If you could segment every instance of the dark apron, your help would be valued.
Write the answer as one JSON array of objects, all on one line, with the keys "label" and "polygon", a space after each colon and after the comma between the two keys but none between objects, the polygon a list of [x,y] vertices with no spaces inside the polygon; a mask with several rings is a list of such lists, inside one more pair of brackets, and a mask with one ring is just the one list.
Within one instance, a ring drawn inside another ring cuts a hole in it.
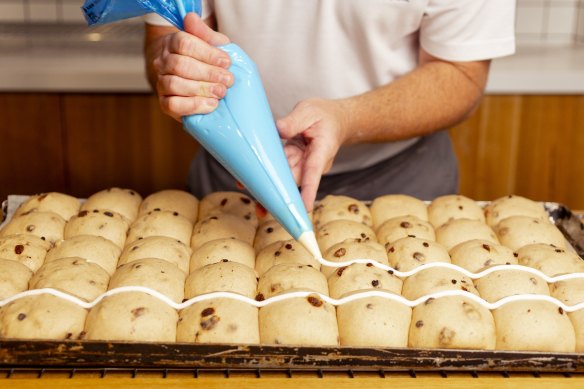
[{"label": "dark apron", "polygon": [[[385,194],[407,194],[423,200],[429,200],[442,195],[458,193],[458,165],[449,136],[447,131],[439,131],[422,138],[410,147],[396,155],[367,168],[348,172],[323,176],[317,194],[317,200],[329,194],[344,195],[363,200],[370,200]],[[189,174],[188,185],[191,192],[199,198],[216,191],[241,191],[236,186],[236,180],[208,153],[202,148],[191,164]]]}]

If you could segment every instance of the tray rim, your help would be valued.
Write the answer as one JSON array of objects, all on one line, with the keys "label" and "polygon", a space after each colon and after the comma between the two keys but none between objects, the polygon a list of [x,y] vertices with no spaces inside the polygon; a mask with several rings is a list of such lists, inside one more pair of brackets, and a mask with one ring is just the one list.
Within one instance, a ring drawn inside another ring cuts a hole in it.
[{"label": "tray rim", "polygon": [[554,353],[522,351],[443,349],[385,348],[342,346],[319,347],[315,346],[251,345],[235,344],[211,344],[143,342],[68,341],[24,340],[0,341],[0,368],[32,367],[125,368],[181,368],[214,370],[239,369],[281,370],[285,369],[308,370],[411,371],[479,371],[502,372],[506,371],[541,372],[584,372],[584,353]]}]

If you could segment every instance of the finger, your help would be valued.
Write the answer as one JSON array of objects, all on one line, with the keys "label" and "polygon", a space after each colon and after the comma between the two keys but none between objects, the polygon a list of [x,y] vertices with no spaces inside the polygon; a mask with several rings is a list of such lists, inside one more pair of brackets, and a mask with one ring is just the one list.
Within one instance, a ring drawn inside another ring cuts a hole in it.
[{"label": "finger", "polygon": [[228,68],[230,64],[230,58],[226,52],[209,44],[198,37],[185,32],[180,31],[169,38],[169,44],[167,48],[170,53],[184,55],[199,60],[208,64],[224,68]]},{"label": "finger", "polygon": [[189,80],[184,78],[173,75],[160,75],[157,81],[157,91],[160,96],[172,96],[172,95],[188,97],[193,96],[209,97],[217,99],[224,98],[227,88],[222,84],[209,83],[205,82]]},{"label": "finger", "polygon": [[188,13],[184,20],[184,30],[189,33],[199,37],[211,45],[214,46],[224,45],[230,43],[229,38],[223,34],[213,30],[195,13]]},{"label": "finger", "polygon": [[308,156],[304,163],[302,171],[301,190],[301,196],[308,212],[312,210],[322,175],[329,163],[328,153],[322,151],[325,150],[316,150],[312,147],[309,151]]},{"label": "finger", "polygon": [[301,160],[304,153],[297,146],[293,145],[288,145],[288,144],[284,146],[284,151],[287,159],[290,166],[290,168],[292,168],[298,164]]},{"label": "finger", "polygon": [[303,104],[298,104],[289,115],[275,122],[280,135],[284,139],[290,139],[301,134],[302,132],[311,127],[319,120],[313,113],[313,110]]},{"label": "finger", "polygon": [[155,64],[159,69],[159,75],[175,75],[186,79],[214,83],[219,83],[228,87],[233,84],[233,76],[229,71],[222,68],[206,64],[190,57],[183,55],[168,53],[170,54],[163,55],[162,59]]},{"label": "finger", "polygon": [[212,112],[218,106],[218,100],[213,98],[199,97],[200,96],[193,97],[171,96],[160,96],[160,104],[163,111],[167,114],[178,120],[184,116],[187,116],[195,114],[203,114]]}]

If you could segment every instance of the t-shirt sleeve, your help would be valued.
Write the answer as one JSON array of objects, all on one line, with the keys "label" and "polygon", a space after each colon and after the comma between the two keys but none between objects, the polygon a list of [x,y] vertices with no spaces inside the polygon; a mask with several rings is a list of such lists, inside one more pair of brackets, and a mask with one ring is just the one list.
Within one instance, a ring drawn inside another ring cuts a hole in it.
[{"label": "t-shirt sleeve", "polygon": [[[165,19],[159,15],[155,13],[151,13],[144,15],[144,21],[149,24],[159,26],[172,26],[172,24]],[[203,20],[209,17],[213,12],[213,0],[202,0],[201,5],[202,3],[202,18]]]},{"label": "t-shirt sleeve", "polygon": [[515,0],[430,0],[423,17],[420,29],[420,44],[425,51],[438,58],[451,61],[472,61],[488,59],[510,55],[515,52]]}]

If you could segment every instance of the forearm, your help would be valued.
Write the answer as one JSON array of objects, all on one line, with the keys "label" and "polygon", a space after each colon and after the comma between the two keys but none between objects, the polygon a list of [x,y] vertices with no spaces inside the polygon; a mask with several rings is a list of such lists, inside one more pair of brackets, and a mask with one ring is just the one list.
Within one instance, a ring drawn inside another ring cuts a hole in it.
[{"label": "forearm", "polygon": [[340,101],[346,113],[346,133],[345,144],[368,142],[382,142],[399,140],[427,134],[455,125],[469,116],[478,105],[482,97],[489,66],[489,61],[470,63],[468,67],[463,64],[457,64],[441,61],[428,61],[406,75],[389,84],[369,92]]}]

